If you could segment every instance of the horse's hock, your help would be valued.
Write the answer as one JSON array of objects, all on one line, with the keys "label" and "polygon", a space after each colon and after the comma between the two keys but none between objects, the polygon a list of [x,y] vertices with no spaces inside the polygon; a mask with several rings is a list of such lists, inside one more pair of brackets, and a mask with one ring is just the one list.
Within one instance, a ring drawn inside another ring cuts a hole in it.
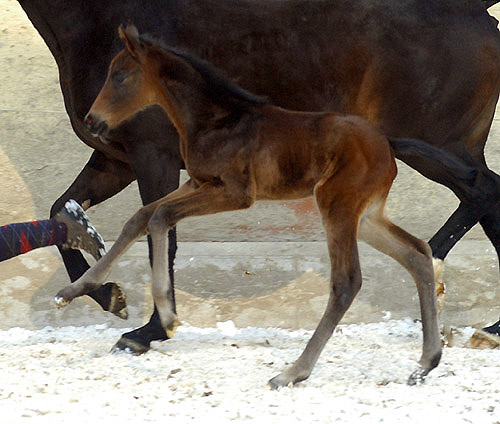
[{"label": "horse's hock", "polygon": [[[262,203],[247,211],[186,220],[178,227],[179,249],[176,261],[177,301],[180,319],[198,326],[213,326],[218,321],[233,320],[237,326],[252,326],[313,329],[323,312],[327,297],[329,262],[320,222],[311,200],[291,203]],[[0,173],[3,193],[0,205],[0,224],[46,218],[52,202],[65,190],[88,159],[91,150],[76,138],[64,110],[55,63],[47,48],[15,0],[1,0],[2,26],[0,42],[0,82],[2,86],[0,105]],[[40,249],[0,264],[0,328],[20,326],[28,328],[105,323],[114,326],[136,327],[149,317],[152,308],[149,286],[151,279],[146,242],[142,241],[132,247],[113,272],[111,278],[121,283],[128,297],[130,321],[124,322],[101,310],[89,300],[79,299],[63,311],[57,311],[51,301],[55,293],[67,284],[68,279],[56,248]],[[444,273],[447,289],[443,318],[444,324],[483,326],[500,316],[497,260],[494,250],[480,229],[475,229],[457,245],[446,259]],[[398,264],[361,244],[360,253],[363,275],[363,288],[342,322],[365,322],[404,317],[419,318],[418,299],[412,280]],[[451,192],[425,179],[400,163],[399,175],[393,188],[387,210],[391,218],[419,237],[428,239],[457,205]],[[108,243],[112,243],[126,220],[141,204],[134,184],[124,192],[89,212],[89,216]],[[500,168],[500,126],[495,119],[486,150],[489,166],[498,172]],[[489,10],[500,18],[500,6]]]}]

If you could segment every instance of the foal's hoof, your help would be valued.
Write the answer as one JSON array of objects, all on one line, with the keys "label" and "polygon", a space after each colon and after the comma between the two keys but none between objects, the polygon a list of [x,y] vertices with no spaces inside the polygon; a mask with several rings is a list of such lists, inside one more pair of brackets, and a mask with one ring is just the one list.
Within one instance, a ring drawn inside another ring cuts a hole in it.
[{"label": "foal's hoof", "polygon": [[426,368],[420,367],[412,373],[409,378],[407,382],[408,385],[411,386],[419,385],[424,383],[426,377],[431,370]]},{"label": "foal's hoof", "polygon": [[292,388],[295,384],[307,379],[310,375],[305,373],[297,374],[288,370],[276,376],[269,381],[266,387],[271,390],[277,390],[283,387],[287,387]]},{"label": "foal's hoof", "polygon": [[173,338],[177,330],[177,329],[181,323],[178,318],[175,314],[173,320],[172,318],[172,323],[165,328],[165,330],[168,339]]},{"label": "foal's hoof", "polygon": [[55,305],[58,309],[61,309],[65,307],[71,303],[71,301],[64,298],[65,297],[60,296],[56,296],[53,300]]},{"label": "foal's hoof", "polygon": [[125,352],[134,355],[140,355],[146,353],[150,348],[150,347],[138,342],[128,338],[122,336],[119,341],[115,344],[111,350],[112,353]]},{"label": "foal's hoof", "polygon": [[268,381],[266,388],[273,391],[278,390],[283,387],[293,387],[293,383],[292,382],[282,381],[277,378],[280,376],[278,376]]}]

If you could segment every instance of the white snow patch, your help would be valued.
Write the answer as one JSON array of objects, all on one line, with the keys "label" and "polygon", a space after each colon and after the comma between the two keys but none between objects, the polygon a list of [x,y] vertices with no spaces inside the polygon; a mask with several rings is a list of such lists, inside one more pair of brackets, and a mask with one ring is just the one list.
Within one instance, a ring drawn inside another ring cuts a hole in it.
[{"label": "white snow patch", "polygon": [[407,378],[416,367],[422,345],[420,324],[408,319],[378,323],[340,326],[325,348],[310,378],[294,387],[274,392],[264,389],[267,381],[296,359],[311,336],[311,331],[289,331],[273,328],[236,328],[232,322],[219,323],[217,327],[203,329],[182,325],[173,340],[153,344],[151,351],[141,356],[108,353],[125,329],[109,328],[105,326],[46,328],[34,331],[16,328],[0,332],[0,410],[10,412],[1,419],[3,423],[22,422],[35,418],[37,423],[69,423],[80,417],[89,422],[166,422],[170,423],[211,422],[310,423],[421,423],[438,422],[488,424],[498,423],[500,419],[500,386],[498,382],[500,350],[474,350],[462,348],[445,348],[440,366],[431,373],[423,385],[412,387],[406,385]]}]

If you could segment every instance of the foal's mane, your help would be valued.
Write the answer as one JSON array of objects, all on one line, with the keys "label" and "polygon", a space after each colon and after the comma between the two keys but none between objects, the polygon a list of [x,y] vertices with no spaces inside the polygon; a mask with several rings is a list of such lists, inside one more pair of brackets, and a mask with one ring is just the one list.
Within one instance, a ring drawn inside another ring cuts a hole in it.
[{"label": "foal's mane", "polygon": [[268,97],[254,94],[246,90],[237,84],[228,77],[219,69],[210,63],[200,58],[194,56],[185,51],[169,46],[154,38],[147,34],[139,36],[140,41],[152,47],[156,47],[171,53],[184,60],[201,75],[209,87],[217,94],[224,96],[228,96],[240,101],[256,105],[264,105],[269,103]]},{"label": "foal's mane", "polygon": [[211,89],[217,94],[225,96],[229,96],[237,100],[257,105],[264,105],[270,102],[266,96],[260,96],[244,89],[237,84],[228,77],[219,69],[210,63],[197,57],[193,56],[187,52],[167,45],[147,34],[140,35],[140,41],[144,42],[150,46],[159,48],[161,50],[165,50],[184,60],[190,65],[200,74]]}]

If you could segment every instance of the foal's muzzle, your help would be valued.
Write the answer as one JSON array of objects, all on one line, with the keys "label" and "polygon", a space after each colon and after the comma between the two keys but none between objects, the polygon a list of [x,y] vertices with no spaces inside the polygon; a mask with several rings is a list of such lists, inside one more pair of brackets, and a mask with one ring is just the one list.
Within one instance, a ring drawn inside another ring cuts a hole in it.
[{"label": "foal's muzzle", "polygon": [[88,113],[84,119],[84,122],[86,126],[89,130],[94,136],[101,136],[105,135],[106,131],[107,131],[108,127],[105,121],[102,120],[90,113]]}]

